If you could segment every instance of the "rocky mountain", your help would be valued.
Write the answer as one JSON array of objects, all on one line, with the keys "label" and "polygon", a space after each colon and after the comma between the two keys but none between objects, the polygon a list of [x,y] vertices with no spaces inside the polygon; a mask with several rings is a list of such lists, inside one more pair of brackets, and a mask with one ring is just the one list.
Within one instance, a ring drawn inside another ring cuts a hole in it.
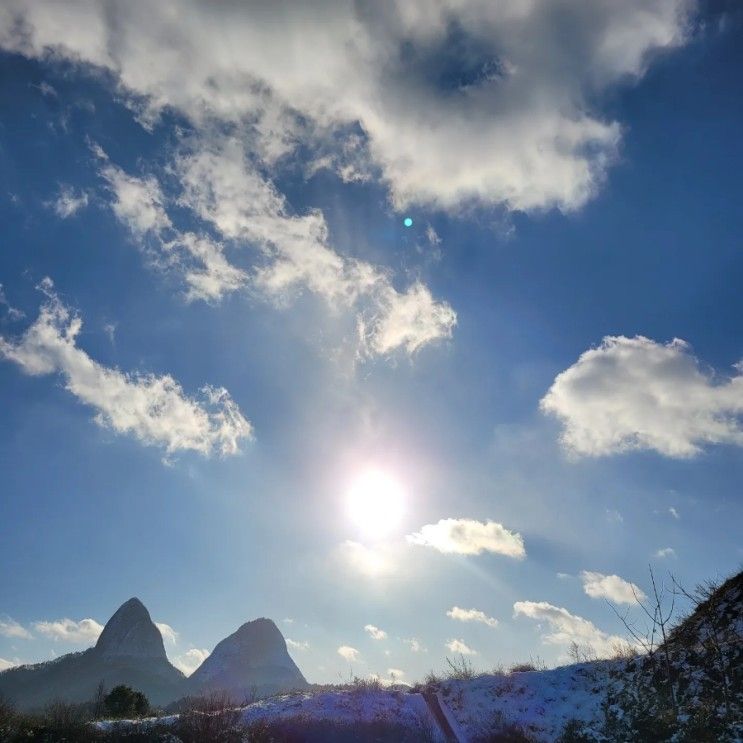
[{"label": "rocky mountain", "polygon": [[79,653],[72,653],[48,662],[17,667],[0,673],[0,695],[12,700],[20,709],[37,708],[57,699],[74,702],[82,702],[92,699],[100,682],[109,690],[119,684],[126,684],[143,691],[154,704],[164,704],[183,694],[186,677],[167,660],[162,637],[144,605],[135,597],[123,604],[110,619],[94,647]]},{"label": "rocky mountain", "polygon": [[308,684],[299,669],[289,655],[284,637],[271,619],[260,618],[244,624],[235,632],[220,642],[212,653],[192,675],[187,681],[191,694],[198,694],[213,690],[228,692],[237,701],[254,696],[263,696],[280,691],[308,688]]},{"label": "rocky mountain", "polygon": [[21,709],[35,709],[57,699],[73,702],[84,702],[92,699],[101,680],[108,690],[119,684],[125,684],[144,692],[152,704],[166,705],[188,695],[204,694],[213,691],[225,691],[238,698],[308,687],[307,683],[288,653],[284,637],[270,619],[259,619],[245,624],[217,645],[213,653],[191,677],[187,678],[168,661],[161,634],[141,600],[133,598],[123,603],[106,624],[95,646],[82,652],[68,654],[52,661],[13,668],[0,673],[0,695],[12,701]]}]

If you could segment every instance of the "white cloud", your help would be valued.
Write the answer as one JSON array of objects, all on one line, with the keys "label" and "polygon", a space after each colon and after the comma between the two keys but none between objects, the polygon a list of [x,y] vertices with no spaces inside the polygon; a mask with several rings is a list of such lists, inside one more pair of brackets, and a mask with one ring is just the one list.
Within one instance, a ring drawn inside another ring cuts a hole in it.
[{"label": "white cloud", "polygon": [[743,412],[743,365],[737,365],[734,376],[723,379],[704,369],[684,341],[677,339],[663,345],[644,337],[607,336],[599,347],[584,352],[575,364],[557,376],[552,386],[540,404],[542,410],[559,418],[563,424],[562,443],[573,455],[601,456],[633,450],[652,450],[670,457],[691,457],[699,453],[703,444],[725,443],[743,446],[743,432],[740,417]]},{"label": "white cloud", "polygon": [[377,640],[383,640],[387,638],[387,633],[383,630],[371,624],[364,625],[364,630],[369,634],[372,639]]},{"label": "white cloud", "polygon": [[16,667],[18,663],[11,661],[5,659],[0,657],[0,672]]},{"label": "white cloud", "polygon": [[286,638],[286,642],[289,647],[296,650],[308,650],[310,646],[308,641],[296,641],[290,638]]},{"label": "white cloud", "polygon": [[337,648],[337,653],[346,660],[350,662],[354,662],[358,660],[360,656],[358,650],[350,646],[343,645]]},{"label": "white cloud", "polygon": [[214,301],[245,286],[248,280],[247,273],[227,261],[222,245],[207,236],[176,230],[166,210],[166,199],[158,182],[154,176],[138,177],[130,175],[111,163],[107,156],[99,146],[93,149],[102,163],[100,173],[107,183],[113,198],[112,209],[117,218],[148,251],[153,263],[162,270],[172,270],[181,274],[186,284],[185,297],[187,301],[199,300]]},{"label": "white cloud", "polygon": [[34,622],[33,626],[35,631],[51,639],[72,644],[91,644],[95,642],[103,630],[103,626],[94,620],[89,618],[76,621],[66,618],[56,621],[42,621]]},{"label": "white cloud", "polygon": [[417,653],[426,652],[428,651],[417,638],[411,638],[409,639],[405,639],[404,642],[409,645],[411,652]]},{"label": "white cloud", "polygon": [[294,623],[294,619],[292,618],[287,617],[283,619],[282,618],[282,622],[290,625]]},{"label": "white cloud", "polygon": [[450,519],[441,519],[437,524],[424,525],[419,532],[407,536],[406,539],[412,544],[432,547],[443,553],[451,553],[471,555],[479,554],[485,551],[504,555],[515,558],[522,558],[526,555],[522,535],[505,529],[500,523],[490,521],[484,522],[468,519]]},{"label": "white cloud", "polygon": [[0,307],[5,307],[9,319],[14,321],[19,320],[25,317],[25,313],[19,309],[12,306],[7,299],[2,284],[0,284]]},{"label": "white cloud", "polygon": [[169,375],[127,373],[99,364],[76,344],[82,325],[80,317],[69,310],[54,293],[52,282],[47,278],[41,286],[48,299],[40,308],[39,317],[16,342],[0,338],[0,356],[16,363],[25,372],[34,376],[59,373],[65,378],[66,388],[80,400],[96,410],[96,422],[119,433],[132,435],[145,444],[163,446],[168,453],[191,449],[207,456],[216,450],[224,456],[239,453],[239,440],[251,438],[252,427],[225,389],[206,386],[201,390],[201,400],[186,396],[177,381]]},{"label": "white cloud", "polygon": [[264,259],[253,275],[253,287],[278,304],[286,304],[302,288],[319,296],[333,307],[359,306],[358,330],[364,353],[384,355],[402,349],[411,355],[429,343],[451,337],[457,315],[448,304],[435,300],[427,287],[418,280],[402,292],[395,290],[387,273],[364,261],[344,257],[330,247],[328,229],[323,215],[318,209],[301,216],[291,214],[282,194],[252,166],[242,143],[234,137],[210,142],[202,141],[178,158],[176,167],[183,189],[180,204],[189,208],[219,231],[224,239],[244,241],[259,248]]},{"label": "white cloud", "polygon": [[154,264],[181,273],[187,285],[186,299],[220,300],[225,294],[249,287],[277,305],[286,305],[303,289],[319,296],[333,308],[356,308],[359,343],[363,355],[385,355],[401,349],[411,355],[427,344],[451,337],[457,316],[449,305],[435,300],[426,286],[418,280],[402,292],[395,289],[387,272],[361,260],[346,258],[331,248],[325,218],[318,209],[303,215],[292,214],[283,195],[260,173],[237,137],[200,138],[184,144],[172,168],[180,183],[179,206],[187,208],[217,231],[221,239],[232,245],[249,246],[258,250],[258,264],[250,275],[227,261],[224,245],[205,234],[179,231],[168,216],[161,187],[153,177],[137,178],[112,165],[99,147],[96,151],[104,164],[100,170],[114,196],[113,211],[143,245],[155,246]]},{"label": "white cloud", "polygon": [[359,333],[367,350],[382,355],[388,354],[397,349],[402,348],[409,354],[413,354],[426,344],[442,339],[451,337],[457,318],[455,311],[446,303],[438,302],[432,296],[429,289],[418,281],[401,294],[385,281],[380,280],[377,293],[378,308],[369,321],[361,318],[359,324]]},{"label": "white cloud", "polygon": [[478,622],[494,628],[498,626],[498,620],[492,617],[488,616],[482,611],[474,609],[463,609],[457,606],[455,606],[445,613],[452,619],[464,622]]},{"label": "white cloud", "polygon": [[187,676],[190,676],[206,659],[211,653],[206,649],[190,648],[184,653],[171,659],[172,664]]},{"label": "white cloud", "polygon": [[63,219],[69,218],[88,205],[89,198],[87,193],[83,191],[77,191],[71,186],[64,184],[60,186],[59,194],[50,205],[58,216]]},{"label": "white cloud", "polygon": [[680,515],[676,508],[674,507],[669,507],[668,511],[674,519],[680,519]]},{"label": "white cloud", "polygon": [[[106,68],[118,78],[121,91],[136,94],[129,102],[147,124],[166,106],[177,108],[199,126],[212,119],[249,126],[257,156],[270,166],[305,144],[317,148],[339,136],[342,144],[327,161],[347,179],[358,178],[377,168],[396,206],[421,203],[454,210],[468,203],[502,204],[511,209],[577,208],[595,194],[618,151],[622,126],[602,112],[597,103],[612,86],[642,77],[654,53],[684,43],[693,4],[687,0],[640,0],[554,3],[544,0],[516,4],[450,0],[434,3],[419,0],[368,7],[336,0],[319,6],[189,3],[181,7],[174,27],[170,5],[115,2],[104,6],[91,0],[63,6],[51,0],[30,3],[8,0],[0,11],[0,47],[32,57],[61,57]],[[364,131],[364,141],[358,145],[356,129]]]},{"label": "white cloud", "polygon": [[676,558],[676,553],[674,549],[670,547],[665,547],[667,548],[662,548],[657,550],[654,556],[661,559],[670,558]]},{"label": "white cloud", "polygon": [[458,639],[452,639],[446,642],[446,647],[450,652],[462,655],[477,655],[476,651],[466,645],[465,641]]},{"label": "white cloud", "polygon": [[4,618],[6,619],[0,619],[0,635],[8,638],[27,639],[32,639],[31,633],[25,628],[17,622],[9,617]]},{"label": "white cloud", "polygon": [[638,586],[623,579],[616,575],[605,575],[597,572],[581,571],[581,577],[585,593],[592,598],[604,598],[617,603],[634,604],[645,599],[645,594]]},{"label": "white cloud", "polygon": [[369,675],[369,679],[375,681],[379,682],[380,685],[384,687],[399,685],[410,686],[403,680],[405,673],[403,670],[395,668],[388,668],[386,677],[374,673]]},{"label": "white cloud", "polygon": [[574,642],[582,647],[590,646],[598,657],[611,657],[616,651],[617,647],[626,646],[626,640],[620,636],[610,635],[600,630],[591,622],[579,616],[571,614],[568,610],[545,602],[519,601],[514,604],[514,617],[525,616],[540,622],[547,622],[554,632],[543,635],[543,641],[548,644],[568,646]]},{"label": "white cloud", "polygon": [[155,624],[160,632],[162,636],[164,641],[173,645],[177,644],[178,637],[178,633],[169,625],[165,623],[155,622]]}]

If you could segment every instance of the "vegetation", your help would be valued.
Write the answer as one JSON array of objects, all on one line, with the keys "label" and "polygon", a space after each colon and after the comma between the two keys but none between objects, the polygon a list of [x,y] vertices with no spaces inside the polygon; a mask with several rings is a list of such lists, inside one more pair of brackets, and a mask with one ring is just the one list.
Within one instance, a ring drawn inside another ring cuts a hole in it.
[{"label": "vegetation", "polygon": [[125,685],[118,685],[103,699],[103,706],[105,711],[109,717],[121,719],[129,718],[142,717],[146,715],[150,710],[150,706],[149,702],[144,694]]}]

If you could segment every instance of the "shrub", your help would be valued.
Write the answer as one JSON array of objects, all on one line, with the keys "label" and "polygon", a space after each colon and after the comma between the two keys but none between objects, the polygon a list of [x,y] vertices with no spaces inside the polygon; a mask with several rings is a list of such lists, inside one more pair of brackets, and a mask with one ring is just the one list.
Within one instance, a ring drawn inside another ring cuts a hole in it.
[{"label": "shrub", "polygon": [[107,714],[114,718],[120,718],[141,717],[147,714],[150,708],[149,702],[143,693],[125,685],[120,685],[113,688],[111,692],[105,696],[104,703],[104,707]]}]

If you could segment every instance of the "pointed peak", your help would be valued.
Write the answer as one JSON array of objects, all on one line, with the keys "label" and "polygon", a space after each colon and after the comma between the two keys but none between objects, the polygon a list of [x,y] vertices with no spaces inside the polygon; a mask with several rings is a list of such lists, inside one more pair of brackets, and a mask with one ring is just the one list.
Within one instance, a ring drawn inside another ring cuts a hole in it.
[{"label": "pointed peak", "polygon": [[162,636],[152,620],[148,611],[142,602],[137,597],[132,597],[121,605],[105,625],[96,645],[96,651],[106,656],[129,657],[151,657],[166,658]]}]

